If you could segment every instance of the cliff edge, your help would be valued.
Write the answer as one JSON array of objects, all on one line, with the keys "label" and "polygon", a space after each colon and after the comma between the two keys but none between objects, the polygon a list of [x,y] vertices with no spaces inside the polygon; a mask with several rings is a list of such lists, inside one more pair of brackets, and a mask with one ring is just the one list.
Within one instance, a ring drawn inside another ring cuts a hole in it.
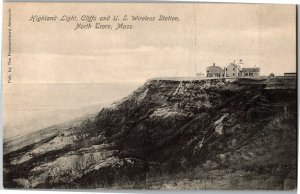
[{"label": "cliff edge", "polygon": [[296,78],[283,78],[268,79],[232,79],[172,80],[150,80],[130,95],[106,108],[102,109],[96,117],[92,117],[79,123],[73,123],[63,128],[58,128],[50,134],[40,135],[34,141],[24,138],[25,143],[15,140],[20,146],[12,150],[14,143],[9,141],[10,149],[4,144],[4,184],[5,188],[132,188],[157,189],[295,189],[297,175],[296,171],[297,161],[297,101]]}]

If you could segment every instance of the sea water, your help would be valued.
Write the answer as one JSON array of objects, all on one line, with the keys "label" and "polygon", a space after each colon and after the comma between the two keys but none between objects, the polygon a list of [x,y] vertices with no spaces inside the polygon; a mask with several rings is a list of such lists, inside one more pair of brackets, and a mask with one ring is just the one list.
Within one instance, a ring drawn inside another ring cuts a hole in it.
[{"label": "sea water", "polygon": [[90,114],[95,114],[100,111],[103,107],[108,106],[112,103],[125,97],[142,85],[143,83],[130,82],[132,83],[119,83],[77,84],[69,83],[71,84],[10,84],[5,86],[3,91],[4,93],[3,120],[4,140],[13,137],[22,135],[42,129],[47,127]]}]

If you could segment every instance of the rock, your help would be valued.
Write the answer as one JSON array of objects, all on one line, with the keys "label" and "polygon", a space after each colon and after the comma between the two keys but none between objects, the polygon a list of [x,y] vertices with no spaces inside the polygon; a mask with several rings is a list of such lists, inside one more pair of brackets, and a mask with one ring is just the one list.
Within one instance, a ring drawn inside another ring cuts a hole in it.
[{"label": "rock", "polygon": [[294,170],[291,170],[284,181],[284,190],[293,190],[297,189],[297,173],[296,169],[292,169]]},{"label": "rock", "polygon": [[208,160],[201,166],[205,167],[203,168],[207,170],[212,170],[217,168],[218,166],[219,165],[215,162],[210,160]]},{"label": "rock", "polygon": [[[163,80],[150,80],[130,95],[106,108],[102,109],[95,118],[68,126],[67,130],[57,129],[48,134],[46,130],[35,135],[23,136],[22,139],[10,140],[4,153],[4,187],[11,188],[18,186],[26,188],[117,188],[121,187],[134,188],[134,185],[143,185],[146,180],[150,188],[169,188],[183,180],[189,185],[188,181],[197,178],[203,180],[207,177],[213,177],[214,182],[209,186],[203,183],[202,187],[198,186],[197,180],[192,184],[197,188],[230,188],[230,181],[234,181],[236,177],[248,176],[251,182],[251,175],[259,174],[260,178],[267,180],[272,184],[258,187],[256,181],[252,186],[261,189],[276,189],[282,187],[282,181],[277,179],[286,175],[286,170],[295,165],[297,140],[295,136],[297,128],[295,113],[281,111],[280,106],[294,107],[297,101],[296,90],[279,90],[265,89],[265,83],[261,81],[240,79],[229,80],[223,79],[204,79],[191,81]],[[289,175],[284,182],[284,189],[295,188],[295,175]],[[146,174],[158,179],[159,185],[146,179]],[[159,182],[164,180],[164,176],[170,180],[171,184],[164,185]],[[246,185],[234,184],[235,189],[247,189]],[[248,172],[243,174],[234,173],[228,174],[224,173],[231,170],[238,172]],[[281,137],[283,130],[284,136],[282,141],[275,141]],[[281,165],[283,170],[275,170]],[[177,188],[187,188],[183,186]]]}]

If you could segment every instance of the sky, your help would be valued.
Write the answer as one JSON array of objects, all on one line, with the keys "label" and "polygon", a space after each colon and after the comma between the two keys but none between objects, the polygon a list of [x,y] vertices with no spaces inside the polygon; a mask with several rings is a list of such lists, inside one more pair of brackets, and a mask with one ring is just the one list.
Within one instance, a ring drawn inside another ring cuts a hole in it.
[{"label": "sky", "polygon": [[[235,60],[243,59],[244,63],[243,67],[260,67],[262,76],[274,73],[281,76],[284,72],[296,72],[296,7],[292,5],[256,4],[205,4],[201,3],[195,4],[161,4],[75,4],[69,3],[65,4],[55,3],[50,4],[38,3],[34,5],[27,3],[13,4],[12,10],[13,40],[13,83],[96,83],[119,82],[143,82],[149,78],[165,76],[195,76],[195,71],[204,73],[207,66],[215,63],[223,67]],[[85,30],[79,31],[73,31],[74,23],[33,23],[28,20],[33,15],[73,15],[84,14],[102,16],[117,14],[148,16],[170,15],[179,17],[180,22],[148,22],[134,23],[134,30],[120,31]]]}]

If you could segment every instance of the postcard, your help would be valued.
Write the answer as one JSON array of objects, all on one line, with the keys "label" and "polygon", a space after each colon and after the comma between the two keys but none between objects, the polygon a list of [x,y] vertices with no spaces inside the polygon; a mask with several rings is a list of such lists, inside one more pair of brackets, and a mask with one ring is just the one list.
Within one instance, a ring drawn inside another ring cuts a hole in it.
[{"label": "postcard", "polygon": [[5,2],[3,14],[3,51],[2,64],[3,80],[3,176],[4,188],[42,189],[126,189],[173,190],[295,190],[297,185],[297,117],[296,18],[296,5],[218,3],[119,3]]}]

